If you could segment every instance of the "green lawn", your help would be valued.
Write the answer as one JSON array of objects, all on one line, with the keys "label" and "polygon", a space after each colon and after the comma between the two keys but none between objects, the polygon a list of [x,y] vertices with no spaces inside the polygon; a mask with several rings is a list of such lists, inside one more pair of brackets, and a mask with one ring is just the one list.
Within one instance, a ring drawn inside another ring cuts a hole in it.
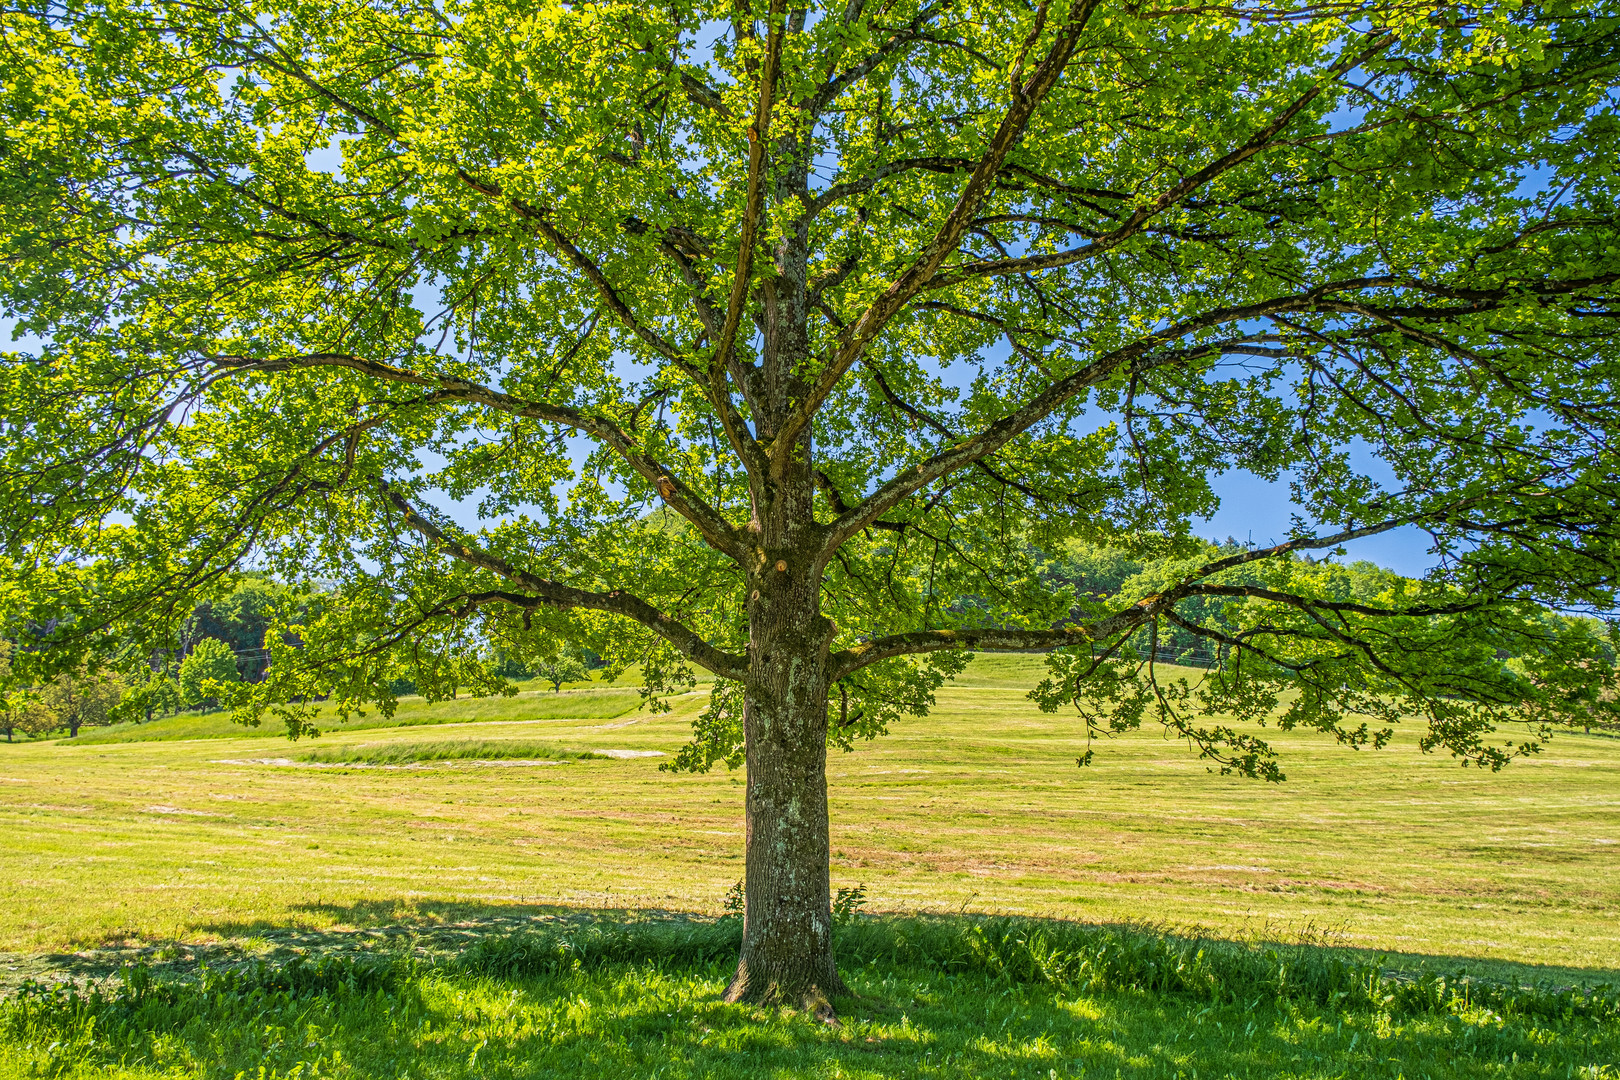
[{"label": "green lawn", "polygon": [[[1108,742],[1084,771],[1074,722],[1039,712],[1023,698],[1039,662],[1003,657],[978,661],[929,716],[830,762],[835,886],[865,885],[872,912],[1010,913],[1092,924],[1124,922],[1239,941],[1309,942],[1406,972],[1458,972],[1516,984],[1607,982],[1620,975],[1620,740],[1573,734],[1497,775],[1418,753],[1414,730],[1385,752],[1353,752],[1303,734],[1275,735],[1289,779],[1281,787],[1213,775],[1180,744],[1143,731]],[[636,711],[633,691],[603,689],[482,701],[404,702],[392,728],[342,729],[297,746],[238,729],[184,738],[158,724],[68,742],[0,744],[0,949],[0,979],[104,973],[126,958],[213,958],[411,935],[474,939],[560,917],[656,910],[715,914],[742,871],[741,774],[677,777],[658,771],[659,758],[569,759],[557,767],[523,763],[541,746],[569,752],[674,751],[704,698],[691,695],[662,717]],[[327,1036],[288,1036],[256,1060],[287,1072],[353,1040],[391,1048],[399,1069],[373,1062],[355,1075],[403,1076],[405,1061],[432,1061],[409,1075],[725,1075],[739,1047],[754,1046],[766,1075],[972,1075],[1203,1076],[1617,1076],[1578,1069],[1615,1062],[1612,1022],[1581,1021],[1563,1033],[1445,1011],[1392,1018],[1277,1002],[1188,1005],[1171,995],[994,981],[994,976],[887,961],[851,968],[852,986],[869,1000],[838,1033],[782,1016],[756,1022],[714,1004],[725,962],[672,967],[656,960],[630,967],[504,978],[427,966],[400,985],[409,1002],[369,1020],[335,997],[287,1004],[286,1024],[303,1008]],[[141,1069],[235,1075],[253,1056],[176,1037]],[[3,1040],[12,1071],[43,1069],[43,1044]],[[1456,1069],[1442,1063],[1457,1045],[1472,1047]],[[1537,1045],[1546,1069],[1523,1071]],[[444,747],[478,743],[476,759]],[[1367,1053],[1396,1063],[1380,1073]]]}]

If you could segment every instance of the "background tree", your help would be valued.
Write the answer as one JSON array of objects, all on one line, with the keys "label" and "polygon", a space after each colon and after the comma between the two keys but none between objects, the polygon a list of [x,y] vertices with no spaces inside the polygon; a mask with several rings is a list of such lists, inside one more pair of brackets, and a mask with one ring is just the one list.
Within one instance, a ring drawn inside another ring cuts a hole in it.
[{"label": "background tree", "polygon": [[[0,101],[0,259],[5,309],[45,342],[0,368],[0,528],[15,619],[38,628],[26,656],[41,669],[118,641],[135,657],[164,646],[197,597],[246,567],[331,587],[293,645],[273,627],[269,676],[236,696],[246,719],[282,700],[390,703],[402,677],[427,696],[500,690],[480,642],[533,635],[595,649],[615,668],[639,661],[654,697],[707,668],[719,681],[687,761],[747,760],[745,940],[728,999],[820,1002],[843,989],[831,953],[825,753],[926,707],[971,649],[1053,652],[1040,700],[1088,725],[1154,716],[1225,770],[1280,777],[1253,720],[1312,727],[1353,746],[1381,744],[1401,716],[1421,717],[1424,745],[1491,768],[1539,747],[1540,723],[1581,714],[1605,680],[1591,636],[1544,614],[1613,611],[1617,565],[1615,96],[1620,30],[1612,0],[1467,5],[1427,2],[1159,7],[1081,0],[537,5],[396,0],[200,6],[164,0],[25,1],[0,18],[7,93]],[[1299,516],[1284,543],[1212,557],[1189,529],[1218,504],[1209,477],[1229,469],[1291,482]],[[1408,526],[1428,533],[1436,568],[1422,581],[1356,599],[1299,555]],[[1045,585],[1041,556],[1074,539],[1122,547],[1156,566],[1157,587],[1122,607]],[[1174,628],[1229,659],[1199,688],[1146,684],[1135,661]],[[477,494],[477,529],[448,513]],[[279,709],[295,735],[312,713]]]},{"label": "background tree", "polygon": [[62,673],[31,691],[18,725],[36,735],[66,729],[71,737],[76,737],[82,727],[105,726],[115,721],[114,710],[123,695],[124,681],[115,673],[81,668],[75,671]]},{"label": "background tree", "polygon": [[119,718],[138,723],[179,711],[183,704],[179,681],[161,660],[157,664],[149,663],[144,666],[137,665],[126,681],[125,692],[117,710]]},{"label": "background tree", "polygon": [[218,705],[218,696],[224,686],[240,681],[235,655],[227,643],[214,638],[203,638],[180,664],[178,676],[179,699],[186,707],[212,707]]},{"label": "background tree", "polygon": [[12,684],[10,659],[13,649],[12,642],[0,639],[0,729],[4,734],[8,743],[13,741],[14,733],[17,729],[23,704],[23,698],[17,687]]},{"label": "background tree", "polygon": [[302,622],[308,613],[309,598],[261,574],[252,574],[239,579],[230,591],[215,599],[206,600],[196,608],[183,635],[195,638],[214,638],[226,643],[237,656],[239,676],[246,681],[258,681],[269,664],[269,651],[266,647],[266,635],[276,621],[295,625]]},{"label": "background tree", "polygon": [[576,654],[569,652],[563,652],[551,657],[540,659],[531,665],[534,675],[553,686],[554,692],[559,693],[562,683],[581,681],[589,679],[589,672],[583,660]]}]

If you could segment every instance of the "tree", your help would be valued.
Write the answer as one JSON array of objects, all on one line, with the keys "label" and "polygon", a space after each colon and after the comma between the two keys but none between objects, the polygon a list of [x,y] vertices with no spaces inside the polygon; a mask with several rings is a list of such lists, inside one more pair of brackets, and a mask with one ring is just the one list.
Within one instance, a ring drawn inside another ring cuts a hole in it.
[{"label": "tree", "polygon": [[221,688],[239,680],[235,655],[227,643],[214,638],[203,638],[181,663],[178,676],[180,701],[188,707],[216,706]]},{"label": "tree", "polygon": [[11,683],[11,666],[10,659],[13,649],[12,642],[0,639],[0,729],[4,734],[8,743],[13,741],[14,733],[18,728],[23,705],[22,696]]},{"label": "tree", "polygon": [[18,726],[36,735],[67,728],[70,737],[76,737],[82,727],[104,726],[114,722],[113,712],[124,691],[124,683],[115,673],[81,668],[76,671],[60,674],[42,686],[35,688],[23,709]]},{"label": "tree", "polygon": [[244,576],[228,593],[218,598],[205,601],[197,607],[192,617],[192,629],[197,637],[216,638],[224,642],[237,654],[242,677],[249,681],[259,680],[268,664],[267,633],[276,620],[293,623],[301,622],[309,606],[309,599],[260,574]]},{"label": "tree", "polygon": [[[294,645],[274,633],[268,678],[233,697],[245,720],[272,710],[300,734],[312,694],[388,707],[401,677],[427,696],[500,690],[479,643],[531,634],[596,650],[614,669],[639,661],[654,698],[707,669],[718,681],[686,761],[747,760],[746,918],[731,999],[823,1003],[843,989],[831,951],[825,754],[926,708],[971,650],[1051,652],[1042,703],[1106,725],[1154,716],[1223,769],[1281,778],[1251,720],[1310,726],[1351,745],[1381,745],[1402,715],[1424,720],[1423,745],[1493,769],[1540,746],[1540,721],[1574,717],[1592,680],[1613,681],[1591,639],[1543,615],[1615,610],[1616,538],[1616,93],[1620,30],[1612,0],[1463,6],[1436,2],[1158,7],[1075,0],[718,5],[431,3],[192,5],[163,0],[26,1],[6,17],[0,233],[5,308],[44,343],[3,365],[0,529],[19,620],[55,627],[29,644],[42,665],[102,647],[159,648],[197,595],[245,567],[330,588]],[[1299,520],[1283,543],[1211,558],[1190,534],[1226,469],[1292,482]],[[1294,557],[1403,527],[1427,532],[1437,567],[1420,583],[1346,599],[1328,572]],[[1072,541],[1123,547],[1161,574],[1156,588],[1122,608],[1044,584],[1041,558]],[[1201,688],[1156,687],[1135,663],[1174,628],[1229,658]],[[476,529],[450,515],[478,492]]]},{"label": "tree", "polygon": [[566,682],[582,681],[589,678],[589,673],[582,659],[573,653],[565,652],[541,660],[531,665],[534,675],[552,685],[555,693],[560,693],[561,685]]},{"label": "tree", "polygon": [[155,715],[178,712],[182,705],[181,690],[177,679],[164,665],[154,666],[149,662],[146,666],[136,665],[126,684],[124,697],[117,710],[120,717],[138,723],[152,720]]}]

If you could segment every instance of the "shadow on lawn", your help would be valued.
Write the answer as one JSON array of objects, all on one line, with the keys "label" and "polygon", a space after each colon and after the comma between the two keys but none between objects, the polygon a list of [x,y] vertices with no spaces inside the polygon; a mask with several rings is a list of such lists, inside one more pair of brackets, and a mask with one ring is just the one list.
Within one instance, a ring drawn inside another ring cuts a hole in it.
[{"label": "shadow on lawn", "polygon": [[[1016,982],[1132,986],[1210,993],[1209,987],[1226,983],[1234,996],[1280,956],[1300,977],[1342,983],[1369,976],[1403,983],[1441,978],[1493,985],[1555,989],[1620,983],[1620,973],[1601,969],[1569,969],[1444,955],[1390,954],[1311,941],[1301,943],[1258,935],[1238,941],[1182,932],[1150,924],[1081,924],[1060,920],[958,914],[863,917],[840,932],[837,951],[841,970],[874,962],[952,972],[981,968],[993,974],[1012,968]],[[69,954],[0,956],[0,995],[27,980],[54,982],[105,979],[131,963],[182,976],[200,967],[380,953],[442,966],[508,941],[534,938],[569,939],[565,949],[606,948],[596,959],[689,963],[697,954],[664,955],[670,935],[702,936],[701,960],[734,963],[736,926],[724,931],[713,919],[663,909],[607,909],[533,903],[492,903],[379,898],[343,905],[313,902],[293,906],[308,922],[235,921],[194,924],[180,940],[165,943],[113,944]],[[989,948],[977,928],[990,925],[1006,940]],[[1202,968],[1169,980],[1156,967]],[[1067,972],[1053,966],[1066,954]],[[615,930],[640,927],[627,938]]]},{"label": "shadow on lawn", "polygon": [[[349,949],[368,939],[394,941],[414,939],[428,952],[440,956],[469,946],[486,937],[557,926],[659,922],[709,922],[709,918],[678,910],[650,908],[594,908],[542,903],[499,903],[388,898],[364,900],[349,904],[311,903],[292,905],[292,910],[332,929],[312,929],[265,922],[207,924],[194,927],[194,933],[228,940],[249,938],[307,949]],[[1265,925],[1235,938],[1149,923],[1088,924],[1020,916],[1017,921],[1027,926],[1107,932],[1205,946],[1308,948],[1312,955],[1332,958],[1347,965],[1377,963],[1385,972],[1415,979],[1426,975],[1469,976],[1486,981],[1538,985],[1574,986],[1620,984],[1620,972],[1603,968],[1577,968],[1443,954],[1401,953],[1337,944],[1319,928]],[[918,914],[883,916],[891,920],[925,922],[933,926],[967,926],[1003,917],[994,913]]]},{"label": "shadow on lawn", "polygon": [[[545,1077],[932,1077],[1003,1078],[1386,1077],[1609,1078],[1620,1051],[1620,1012],[1613,998],[1540,990],[1459,996],[1455,985],[1396,983],[1318,946],[1275,950],[1167,935],[1144,927],[1091,927],[1048,920],[926,916],[859,918],[840,929],[840,955],[854,995],[836,1002],[843,1022],[834,1029],[792,1012],[724,1005],[718,999],[736,955],[737,921],[523,905],[483,911],[439,905],[414,908],[411,922],[347,930],[295,931],[194,949],[152,970],[112,980],[103,993],[33,991],[0,1006],[0,1072],[88,1075],[142,1063],[134,1075],[401,1078],[527,1080]],[[339,911],[359,919],[386,909],[364,905]]]}]

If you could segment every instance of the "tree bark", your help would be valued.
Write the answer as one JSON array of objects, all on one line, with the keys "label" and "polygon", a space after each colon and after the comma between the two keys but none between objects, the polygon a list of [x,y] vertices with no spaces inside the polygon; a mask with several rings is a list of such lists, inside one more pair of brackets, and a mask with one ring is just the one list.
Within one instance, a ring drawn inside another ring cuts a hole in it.
[{"label": "tree bark", "polygon": [[743,940],[737,971],[725,993],[726,1001],[771,1002],[807,1009],[826,1019],[832,1015],[831,998],[849,991],[837,973],[832,950],[829,867],[829,824],[826,775],[827,693],[824,662],[818,662],[816,651],[788,649],[779,641],[759,674],[751,677],[745,692],[744,723],[747,761],[745,907]]},{"label": "tree bark", "polygon": [[747,777],[744,935],[737,970],[724,995],[728,1002],[774,1003],[805,1009],[829,1021],[833,1015],[831,998],[850,992],[836,971],[833,955],[829,873],[829,823],[825,766],[828,716],[828,655],[835,627],[819,610],[819,572],[812,564],[810,536],[813,531],[806,475],[794,511],[781,513],[762,533],[799,542],[790,545],[762,544],[750,591],[750,666],[744,689],[744,725]]}]

